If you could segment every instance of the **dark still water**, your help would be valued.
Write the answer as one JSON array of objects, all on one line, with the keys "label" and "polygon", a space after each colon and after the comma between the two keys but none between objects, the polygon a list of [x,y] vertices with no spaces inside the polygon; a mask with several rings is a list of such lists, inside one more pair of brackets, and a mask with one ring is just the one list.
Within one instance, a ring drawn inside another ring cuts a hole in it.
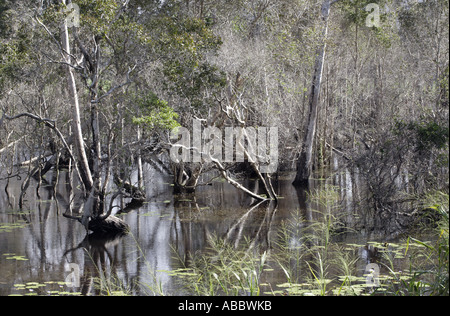
[{"label": "dark still water", "polygon": [[[151,295],[256,294],[260,295],[283,294],[333,294],[331,284],[341,284],[344,271],[337,255],[344,254],[355,285],[365,283],[364,274],[367,266],[383,251],[391,256],[391,263],[398,271],[408,264],[401,251],[395,252],[396,225],[392,222],[379,223],[370,211],[359,209],[354,201],[361,198],[361,193],[356,190],[359,186],[354,176],[346,172],[335,175],[332,179],[315,181],[309,192],[295,189],[291,184],[294,175],[287,174],[274,181],[275,189],[281,197],[278,203],[270,202],[259,204],[230,185],[220,181],[199,188],[196,196],[173,196],[170,177],[161,174],[150,165],[145,165],[145,180],[147,202],[141,207],[120,215],[132,228],[127,236],[105,239],[89,237],[80,223],[63,217],[69,199],[65,174],[61,173],[55,199],[51,189],[43,183],[37,192],[35,182],[31,182],[25,198],[24,207],[19,211],[18,203],[23,179],[10,179],[7,195],[3,189],[6,182],[0,184],[0,295]],[[209,293],[196,284],[217,280],[222,277],[228,282],[230,292],[217,285]],[[245,185],[257,192],[257,184],[249,181]],[[327,271],[319,268],[326,259]],[[224,252],[234,257],[222,258]],[[226,245],[226,251],[217,247]],[[306,234],[316,237],[305,239]],[[301,290],[302,283],[308,290]],[[235,270],[226,271],[227,266]]]}]

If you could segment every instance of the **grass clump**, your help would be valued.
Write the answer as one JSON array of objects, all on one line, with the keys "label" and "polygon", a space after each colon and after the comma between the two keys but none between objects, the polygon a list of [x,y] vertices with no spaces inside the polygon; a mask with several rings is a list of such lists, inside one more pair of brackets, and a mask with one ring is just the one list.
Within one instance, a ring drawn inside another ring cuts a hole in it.
[{"label": "grass clump", "polygon": [[267,257],[266,251],[260,255],[256,249],[252,249],[250,240],[246,240],[244,245],[238,248],[215,236],[210,236],[208,249],[204,252],[200,252],[193,254],[186,264],[180,257],[178,258],[183,267],[174,271],[170,271],[170,275],[178,277],[188,293],[201,296],[215,296],[219,295],[234,296],[257,296],[261,294],[261,276],[266,265]]},{"label": "grass clump", "polygon": [[409,273],[410,277],[401,279],[397,277],[392,265],[387,267],[395,278],[388,290],[388,294],[400,296],[449,296],[449,195],[442,192],[434,192],[426,196],[423,203],[425,210],[425,216],[437,219],[436,224],[431,233],[435,236],[435,241],[431,243],[422,241],[412,237],[408,237],[406,244],[405,257],[407,254],[410,264]]}]

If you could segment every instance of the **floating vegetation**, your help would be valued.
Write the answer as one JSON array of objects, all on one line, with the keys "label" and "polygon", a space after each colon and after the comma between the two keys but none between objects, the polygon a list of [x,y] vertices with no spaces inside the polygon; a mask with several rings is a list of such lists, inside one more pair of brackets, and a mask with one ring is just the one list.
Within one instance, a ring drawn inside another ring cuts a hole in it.
[{"label": "floating vegetation", "polygon": [[36,200],[37,203],[55,203],[55,200],[49,200],[39,199],[41,200]]},{"label": "floating vegetation", "polygon": [[26,261],[30,260],[28,259],[23,256],[17,255],[14,253],[6,253],[8,254],[4,254],[2,255],[7,257],[4,259],[8,260],[22,261]]},{"label": "floating vegetation", "polygon": [[11,223],[0,223],[0,233],[5,232],[11,232],[16,229],[20,229],[25,227],[29,224],[27,222],[23,221],[17,221],[19,222]]},{"label": "floating vegetation", "polygon": [[13,293],[8,296],[80,296],[82,292],[73,292],[67,291],[66,286],[70,284],[63,281],[47,281],[42,283],[36,282],[28,282],[23,284],[21,283],[14,284],[14,290],[20,293]]},{"label": "floating vegetation", "polygon": [[139,213],[139,216],[147,217],[151,217],[158,216],[158,214],[156,212],[152,211],[151,212],[141,213]]},{"label": "floating vegetation", "polygon": [[7,212],[6,213],[6,214],[11,215],[29,215],[36,211],[34,210],[12,210]]},{"label": "floating vegetation", "polygon": [[138,214],[139,216],[144,217],[158,217],[162,219],[165,218],[172,216],[169,214],[161,214],[160,211],[148,211],[150,212],[140,213]]}]

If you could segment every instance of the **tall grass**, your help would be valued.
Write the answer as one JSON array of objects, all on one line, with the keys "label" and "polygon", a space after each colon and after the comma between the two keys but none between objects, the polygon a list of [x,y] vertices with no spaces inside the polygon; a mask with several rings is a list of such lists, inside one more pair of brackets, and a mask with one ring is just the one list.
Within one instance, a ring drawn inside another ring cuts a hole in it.
[{"label": "tall grass", "polygon": [[[215,236],[210,236],[208,249],[205,253],[198,252],[192,255],[189,261],[189,265],[177,270],[173,275],[182,277],[184,287],[190,294],[202,296],[230,295],[234,296],[243,295],[257,296],[261,294],[260,289],[261,275],[266,264],[267,256],[267,252],[260,253],[256,250],[251,250],[251,240],[246,240],[244,245],[238,248]],[[185,260],[180,260],[180,263],[184,264]]]},{"label": "tall grass", "polygon": [[312,295],[328,295],[332,292],[331,284],[334,280],[332,276],[337,271],[330,271],[337,266],[343,267],[342,273],[349,274],[352,269],[351,265],[355,263],[355,259],[342,255],[342,248],[333,241],[335,237],[347,231],[339,217],[339,196],[337,187],[326,185],[309,193],[308,198],[309,202],[316,207],[311,210],[310,217],[315,219],[306,220],[299,210],[293,211],[293,216],[282,224],[276,243],[277,250],[273,253],[276,261],[284,273],[290,286],[286,290],[287,294]]},{"label": "tall grass", "polygon": [[426,211],[425,215],[434,218],[438,218],[436,225],[432,232],[436,237],[434,243],[426,243],[413,237],[408,237],[405,255],[410,249],[410,245],[414,244],[421,246],[420,251],[409,255],[410,265],[409,273],[411,277],[408,279],[399,279],[393,269],[389,267],[388,268],[392,275],[396,277],[396,285],[389,288],[389,293],[393,295],[410,296],[449,296],[449,195],[442,192],[436,192],[428,194],[424,200],[423,205]]},{"label": "tall grass", "polygon": [[[448,195],[440,192],[428,195],[423,204],[424,208],[433,213],[431,217],[438,218],[437,226],[432,232],[435,237],[435,243],[423,242],[411,236],[403,242],[389,246],[389,243],[372,243],[381,254],[381,258],[377,262],[388,274],[377,275],[376,286],[368,285],[367,279],[373,277],[364,274],[356,267],[361,260],[356,251],[352,251],[335,240],[339,234],[349,232],[342,223],[339,217],[339,201],[334,187],[326,187],[312,192],[308,198],[321,209],[316,211],[316,220],[308,221],[298,214],[282,225],[276,245],[278,249],[274,253],[277,262],[286,277],[288,287],[283,293],[291,295],[414,295],[449,295],[449,252],[448,241],[449,237],[448,200]],[[397,257],[406,257],[405,261],[409,260],[409,268],[407,272],[395,267]],[[275,294],[281,293],[274,290]]]}]

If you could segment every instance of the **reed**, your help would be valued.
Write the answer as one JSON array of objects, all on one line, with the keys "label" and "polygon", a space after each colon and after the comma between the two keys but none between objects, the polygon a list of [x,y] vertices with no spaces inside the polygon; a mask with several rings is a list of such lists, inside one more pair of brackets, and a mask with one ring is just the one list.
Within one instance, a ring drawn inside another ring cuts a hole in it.
[{"label": "reed", "polygon": [[396,282],[389,287],[389,294],[401,296],[449,296],[449,195],[442,192],[434,192],[427,195],[423,201],[423,205],[426,211],[424,216],[428,216],[432,218],[437,218],[436,225],[431,232],[436,236],[434,243],[426,243],[412,237],[408,237],[405,255],[410,251],[412,245],[416,245],[420,246],[417,252],[409,254],[410,266],[409,273],[411,277],[406,279],[399,279],[391,266],[386,266],[394,277]]},{"label": "reed", "polygon": [[238,248],[225,242],[225,240],[212,235],[209,239],[209,246],[207,251],[202,253],[198,252],[192,255],[189,261],[189,267],[184,264],[185,261],[179,261],[184,266],[172,275],[183,277],[183,283],[187,291],[192,294],[204,296],[229,295],[236,296],[240,295],[251,296],[257,296],[261,294],[260,289],[261,276],[265,267],[267,259],[267,252],[260,253],[256,250],[251,249],[251,241],[246,239],[243,246]]}]

